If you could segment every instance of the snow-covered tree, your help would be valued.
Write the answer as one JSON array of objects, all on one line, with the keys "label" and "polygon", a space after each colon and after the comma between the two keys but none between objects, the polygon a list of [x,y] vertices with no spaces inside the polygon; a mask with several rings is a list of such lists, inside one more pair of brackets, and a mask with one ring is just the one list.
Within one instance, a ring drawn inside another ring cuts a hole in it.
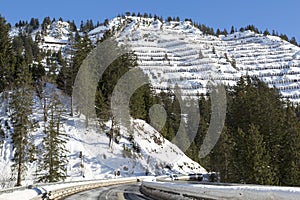
[{"label": "snow-covered tree", "polygon": [[47,106],[48,110],[47,119],[45,122],[45,135],[43,139],[43,154],[41,155],[41,159],[39,167],[39,171],[41,172],[41,176],[39,178],[38,182],[54,182],[66,179],[66,170],[67,158],[66,154],[67,152],[65,144],[66,144],[68,138],[62,127],[62,114],[64,111],[58,96],[54,91]]}]

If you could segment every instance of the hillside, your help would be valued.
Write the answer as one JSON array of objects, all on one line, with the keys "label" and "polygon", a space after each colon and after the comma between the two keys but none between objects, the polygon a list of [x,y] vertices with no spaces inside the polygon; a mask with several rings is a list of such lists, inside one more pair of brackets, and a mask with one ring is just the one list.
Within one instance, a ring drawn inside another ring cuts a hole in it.
[{"label": "hillside", "polygon": [[[68,162],[66,167],[67,175],[66,181],[88,179],[113,178],[115,171],[120,171],[120,176],[133,176],[151,174],[184,173],[184,174],[193,173],[206,173],[206,170],[197,163],[188,158],[178,147],[164,138],[153,128],[145,122],[141,120],[132,120],[133,132],[129,132],[121,128],[121,137],[118,143],[114,142],[112,148],[109,148],[109,137],[106,135],[107,131],[102,129],[97,121],[92,122],[88,129],[85,126],[85,120],[84,116],[76,116],[72,117],[64,113],[62,121],[63,124],[62,131],[68,134],[68,141],[66,145]],[[0,181],[3,187],[13,186],[14,182],[11,169],[13,154],[11,142],[11,133],[12,125],[10,112],[7,112],[8,106],[7,101],[1,96],[0,116],[1,126],[6,128],[4,133],[5,137],[0,150],[0,168],[1,166]],[[43,104],[37,96],[34,96],[33,114],[30,116],[35,123],[32,135],[34,144],[38,149],[42,149],[42,140],[44,136],[43,108]],[[28,170],[24,178],[23,184],[28,185],[37,180],[39,175],[37,171],[39,163],[38,160],[28,164]],[[70,97],[67,96],[53,85],[47,84],[45,90],[49,95],[54,92],[59,95],[67,114],[70,113]],[[106,125],[109,131],[110,122]],[[80,157],[80,152],[82,152],[82,160]]]},{"label": "hillside", "polygon": [[[135,52],[138,57],[138,62],[139,66],[148,76],[154,89],[158,92],[174,88],[176,84],[180,87],[184,96],[194,96],[200,93],[207,93],[206,87],[208,80],[220,81],[226,85],[234,85],[239,78],[243,75],[255,76],[265,82],[271,87],[276,87],[284,97],[296,102],[300,102],[299,83],[300,48],[287,42],[276,36],[258,34],[250,31],[238,32],[233,33],[226,36],[222,35],[218,37],[211,35],[204,34],[189,21],[180,22],[176,21],[164,22],[154,18],[132,17],[121,18],[121,16],[110,20],[106,26],[102,25],[88,32],[89,38],[95,42],[101,39],[107,30],[113,31],[117,35],[117,39],[121,44],[125,44],[131,47]],[[40,47],[46,50],[56,50],[63,49],[64,55],[68,57],[69,48],[68,39],[71,33],[68,23],[58,21],[48,27],[47,36],[44,36]]]}]

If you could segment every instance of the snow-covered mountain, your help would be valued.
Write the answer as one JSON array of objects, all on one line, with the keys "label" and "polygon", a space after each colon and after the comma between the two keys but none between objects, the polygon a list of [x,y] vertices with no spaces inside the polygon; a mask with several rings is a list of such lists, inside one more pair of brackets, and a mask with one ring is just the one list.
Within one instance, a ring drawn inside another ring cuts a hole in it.
[{"label": "snow-covered mountain", "polygon": [[300,48],[289,43],[277,37],[271,36],[266,36],[249,31],[239,32],[226,36],[221,36],[217,37],[203,34],[188,21],[184,22],[169,22],[161,23],[152,19],[144,20],[146,19],[132,18],[132,22],[127,27],[127,29],[120,34],[120,41],[128,42],[135,51],[139,59],[139,65],[150,78],[154,87],[159,90],[163,90],[167,88],[174,88],[175,84],[179,85],[185,95],[193,96],[199,93],[205,93],[206,89],[207,81],[211,79],[220,81],[227,85],[233,85],[243,75],[257,76],[271,87],[277,87],[283,96],[289,98],[293,101],[300,101],[299,81],[300,67]]},{"label": "snow-covered mountain", "polygon": [[[275,36],[266,36],[249,31],[237,32],[233,34],[216,36],[204,34],[189,21],[180,22],[176,21],[164,22],[153,18],[133,17],[118,17],[110,20],[108,24],[99,26],[88,33],[89,38],[95,43],[103,37],[107,30],[111,30],[116,36],[119,43],[129,45],[138,57],[138,65],[149,78],[153,87],[157,92],[175,88],[176,84],[180,87],[184,96],[194,96],[207,92],[207,83],[211,80],[221,81],[226,85],[234,85],[242,75],[257,76],[271,87],[277,87],[283,96],[295,102],[300,102],[300,48],[285,41]],[[177,147],[161,136],[158,132],[142,120],[132,120],[133,128],[133,141],[129,138],[129,133],[124,130],[119,144],[114,143],[112,150],[108,148],[109,139],[96,121],[90,123],[94,125],[90,129],[85,128],[84,116],[64,116],[64,130],[71,137],[66,146],[69,151],[67,172],[69,180],[80,179],[83,173],[87,179],[106,177],[112,177],[115,170],[120,170],[122,176],[140,175],[145,173],[162,174],[172,171],[183,173],[205,173],[205,169],[190,159]],[[56,21],[48,26],[46,32],[41,35],[39,46],[46,51],[62,51],[62,55],[66,58],[70,58],[71,37],[75,37],[68,22]],[[1,148],[0,165],[2,169],[0,176],[2,182],[10,177],[10,169],[12,154],[12,149],[9,134],[11,123],[6,101],[2,99],[0,107],[2,127],[7,127],[5,134],[7,136]],[[32,118],[36,123],[35,129],[33,133],[37,147],[41,144],[43,127],[42,116],[42,106],[36,96]],[[58,92],[66,109],[70,109],[70,99],[52,85],[47,84],[47,89]],[[35,179],[36,163],[31,163],[26,179],[30,182]],[[36,39],[43,29],[39,28],[32,33],[32,38]],[[20,28],[12,28],[11,37],[18,34]],[[83,159],[78,158],[81,151],[83,155]]]},{"label": "snow-covered mountain", "polygon": [[[111,20],[106,26],[101,25],[88,33],[91,40],[95,42],[103,37],[105,31],[110,30],[114,32],[118,41],[131,47],[137,55],[139,67],[147,74],[153,86],[158,92],[170,88],[174,88],[176,84],[182,89],[183,96],[194,96],[200,93],[207,93],[206,87],[208,80],[222,81],[225,85],[234,85],[241,75],[257,76],[271,87],[278,88],[283,97],[289,98],[291,101],[300,102],[300,48],[287,42],[276,36],[258,34],[250,31],[238,32],[226,36],[222,35],[218,37],[211,35],[204,34],[189,21],[180,22],[176,21],[165,22],[152,18],[134,17],[130,16],[128,17],[118,17]],[[40,44],[42,48],[54,50],[61,49],[68,49],[68,38],[70,34],[68,23],[64,22],[55,22],[49,28],[48,35],[44,37],[44,42]]]}]

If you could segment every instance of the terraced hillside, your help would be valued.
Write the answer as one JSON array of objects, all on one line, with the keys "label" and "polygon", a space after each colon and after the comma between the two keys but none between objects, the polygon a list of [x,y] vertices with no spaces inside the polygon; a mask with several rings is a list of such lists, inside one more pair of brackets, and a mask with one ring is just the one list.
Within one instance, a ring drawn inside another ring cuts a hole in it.
[{"label": "terraced hillside", "polygon": [[279,89],[283,97],[288,98],[293,101],[300,101],[299,80],[300,82],[300,48],[289,43],[275,36],[266,36],[249,31],[239,32],[226,36],[217,37],[203,34],[188,21],[184,22],[167,22],[163,24],[158,21],[133,18],[127,29],[121,34],[120,41],[129,43],[135,51],[139,59],[139,65],[149,76],[156,90],[165,90],[168,88],[174,88],[176,84],[183,90],[184,95],[193,96],[199,93],[205,93],[208,80],[220,81],[226,85],[233,85],[243,75],[257,76],[271,87],[275,87]]},{"label": "terraced hillside", "polygon": [[[110,30],[116,35],[120,43],[129,45],[135,52],[138,57],[138,62],[139,66],[149,77],[153,86],[158,92],[167,90],[168,88],[173,89],[177,84],[181,89],[184,96],[194,96],[198,94],[207,92],[207,84],[210,80],[219,81],[227,85],[234,85],[239,78],[243,75],[257,76],[271,87],[275,87],[279,89],[283,97],[288,98],[292,101],[300,103],[300,48],[275,36],[266,36],[249,31],[237,32],[226,36],[222,35],[218,37],[210,35],[204,34],[189,21],[180,22],[176,21],[164,22],[153,18],[131,17],[118,17],[111,20],[108,24],[99,26],[88,33],[91,40],[95,42],[103,37],[105,31]],[[50,49],[56,51],[61,48],[65,56],[68,57],[69,44],[68,39],[73,34],[69,28],[68,23],[63,22],[61,23],[53,23],[49,28],[48,35],[44,37],[41,46],[44,49]]]}]

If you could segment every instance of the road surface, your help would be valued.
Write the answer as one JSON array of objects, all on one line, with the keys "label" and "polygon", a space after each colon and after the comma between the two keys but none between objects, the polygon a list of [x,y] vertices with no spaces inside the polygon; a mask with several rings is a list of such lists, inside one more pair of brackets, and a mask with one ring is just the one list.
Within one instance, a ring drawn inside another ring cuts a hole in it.
[{"label": "road surface", "polygon": [[139,192],[140,184],[131,184],[129,185],[123,185],[111,186],[101,187],[86,191],[75,194],[68,197],[64,198],[64,200],[152,200],[154,199],[144,196],[140,191]]}]

